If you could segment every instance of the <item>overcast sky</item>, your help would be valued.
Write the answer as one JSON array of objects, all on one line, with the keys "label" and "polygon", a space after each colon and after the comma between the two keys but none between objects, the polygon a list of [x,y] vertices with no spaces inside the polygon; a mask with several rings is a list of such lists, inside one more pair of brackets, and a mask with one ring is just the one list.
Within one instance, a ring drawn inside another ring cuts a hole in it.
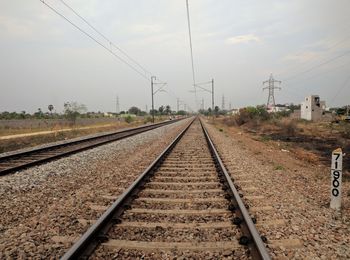
[{"label": "overcast sky", "polygon": [[[350,1],[346,0],[219,0],[189,0],[196,81],[201,82],[215,79],[215,104],[221,106],[223,94],[226,106],[239,107],[266,103],[268,93],[262,91],[262,81],[267,80],[272,72],[276,79],[282,81],[282,91],[276,91],[276,103],[300,103],[306,95],[317,94],[330,106],[350,104]],[[150,109],[151,103],[150,82],[138,74],[55,13],[38,0],[0,0],[0,111],[36,111],[39,107],[46,111],[49,104],[53,104],[58,112],[62,111],[64,101],[75,101],[86,105],[89,111],[115,111],[115,99],[118,94],[121,110],[127,109],[132,105]],[[192,76],[185,0],[64,0],[75,10],[119,47],[159,79],[168,83],[166,91],[155,94],[155,105],[168,104],[176,110],[176,96],[192,107],[196,108],[192,84]],[[109,48],[109,43],[91,29],[59,0],[44,0],[49,4]],[[198,100],[204,99],[205,107],[210,107],[210,93],[198,92]],[[123,56],[114,47],[115,54]]]}]

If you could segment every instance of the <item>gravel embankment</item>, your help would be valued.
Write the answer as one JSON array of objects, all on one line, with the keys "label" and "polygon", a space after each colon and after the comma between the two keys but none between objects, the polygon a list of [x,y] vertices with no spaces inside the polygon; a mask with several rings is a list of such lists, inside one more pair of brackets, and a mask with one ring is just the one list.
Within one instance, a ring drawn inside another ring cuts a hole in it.
[{"label": "gravel embankment", "polygon": [[[230,204],[229,200],[225,198],[225,194],[212,158],[199,122],[195,121],[161,165],[136,199],[130,204],[131,208],[125,211],[120,218],[120,222],[112,227],[108,233],[109,240],[98,247],[90,259],[223,259],[250,259],[244,247],[239,245],[237,241],[242,235],[241,230],[231,222],[235,214],[228,210]],[[208,163],[200,163],[204,160]]]},{"label": "gravel embankment", "polygon": [[[330,174],[328,168],[308,164],[294,158],[292,154],[253,140],[247,135],[225,128],[223,132],[211,125],[207,124],[210,134],[222,157],[227,168],[244,195],[243,199],[252,207],[263,206],[271,206],[270,210],[262,210],[253,213],[257,219],[259,233],[267,236],[273,259],[350,259],[350,199],[347,194],[350,189],[349,182],[343,182],[343,207],[342,216],[337,217],[329,208],[330,186]],[[272,246],[272,240],[286,242],[279,246]],[[290,239],[298,239],[301,244],[293,246],[290,241],[296,241]],[[276,225],[264,225],[264,221],[275,222]],[[278,220],[284,220],[279,224]]]},{"label": "gravel embankment", "polygon": [[62,241],[62,237],[69,236],[75,238],[88,229],[90,223],[85,221],[97,219],[103,211],[97,210],[95,206],[110,205],[132,182],[157,156],[183,128],[188,121],[184,120],[173,124],[89,150],[39,166],[9,175],[0,177],[0,206],[2,215],[0,219],[0,259],[13,258],[59,258],[72,244],[68,241]]}]

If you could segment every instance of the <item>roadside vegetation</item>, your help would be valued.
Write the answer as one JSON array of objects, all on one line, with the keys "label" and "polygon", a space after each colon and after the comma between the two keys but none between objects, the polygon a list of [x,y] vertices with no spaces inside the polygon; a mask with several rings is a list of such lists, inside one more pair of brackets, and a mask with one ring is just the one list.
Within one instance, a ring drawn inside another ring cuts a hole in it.
[{"label": "roadside vegetation", "polygon": [[[85,105],[74,102],[65,102],[63,108],[63,112],[57,112],[53,105],[48,105],[46,111],[40,108],[35,113],[28,113],[24,111],[18,112],[0,112],[0,153],[51,142],[59,141],[96,133],[115,130],[128,127],[132,127],[152,122],[152,111],[147,112],[142,110],[135,106],[130,107],[128,110],[118,113],[106,112],[89,112]],[[154,110],[155,120],[157,122],[178,116],[187,115],[187,112],[181,110],[177,112],[171,110],[170,105],[163,105]],[[8,139],[3,138],[10,135],[25,135],[29,135]],[[43,133],[39,135],[31,135],[29,134]]]},{"label": "roadside vegetation", "polygon": [[263,105],[256,107],[249,107],[243,108],[234,114],[228,114],[215,116],[214,124],[216,124],[219,131],[224,127],[233,128],[237,131],[245,132],[252,135],[253,139],[263,142],[267,144],[276,145],[281,151],[294,153],[296,157],[314,164],[319,164],[330,165],[330,154],[336,148],[341,147],[346,154],[343,164],[346,173],[350,171],[350,122],[335,120],[337,117],[329,113],[324,116],[324,120],[313,122],[295,118],[293,114],[295,108],[287,111],[268,113]]}]

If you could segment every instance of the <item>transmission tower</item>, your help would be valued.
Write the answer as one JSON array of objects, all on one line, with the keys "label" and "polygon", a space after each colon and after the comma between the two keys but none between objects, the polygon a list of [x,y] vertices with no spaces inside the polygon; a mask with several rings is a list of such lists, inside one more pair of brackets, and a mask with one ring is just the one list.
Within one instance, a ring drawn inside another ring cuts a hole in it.
[{"label": "transmission tower", "polygon": [[263,87],[263,90],[268,89],[269,91],[267,103],[267,107],[268,109],[271,108],[273,112],[274,110],[275,112],[275,103],[274,90],[277,89],[281,90],[281,87],[279,87],[275,86],[275,82],[276,83],[282,84],[280,83],[282,82],[274,79],[272,74],[271,73],[269,80],[264,81],[263,84],[264,86],[267,82],[269,86]]},{"label": "transmission tower", "polygon": [[117,94],[116,99],[116,113],[118,114],[120,110],[119,105],[119,98]]}]

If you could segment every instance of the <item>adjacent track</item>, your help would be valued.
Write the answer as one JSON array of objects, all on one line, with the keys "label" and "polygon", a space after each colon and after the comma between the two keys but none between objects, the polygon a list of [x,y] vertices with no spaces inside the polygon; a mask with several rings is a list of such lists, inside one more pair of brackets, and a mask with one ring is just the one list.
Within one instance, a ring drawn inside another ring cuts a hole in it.
[{"label": "adjacent track", "polygon": [[270,259],[264,244],[255,226],[219,156],[205,128],[199,120],[195,118],[138,178],[88,230],[69,250],[61,259],[68,259],[103,258],[116,257],[114,249],[118,249],[118,259],[123,258],[123,252],[127,252],[127,258],[150,256],[152,258],[159,257],[156,252],[170,252],[170,254],[201,258],[207,257],[206,252],[213,252],[210,258],[220,258],[233,252],[232,258]]},{"label": "adjacent track", "polygon": [[172,120],[154,124],[133,128],[131,128],[105,134],[98,135],[93,137],[81,138],[79,140],[69,141],[63,143],[51,145],[43,148],[36,148],[28,150],[28,151],[13,153],[9,155],[1,156],[0,154],[0,175],[4,175],[25,168],[37,165],[41,163],[49,161],[78,152],[121,139],[128,137],[176,122],[181,119],[176,120]]}]

